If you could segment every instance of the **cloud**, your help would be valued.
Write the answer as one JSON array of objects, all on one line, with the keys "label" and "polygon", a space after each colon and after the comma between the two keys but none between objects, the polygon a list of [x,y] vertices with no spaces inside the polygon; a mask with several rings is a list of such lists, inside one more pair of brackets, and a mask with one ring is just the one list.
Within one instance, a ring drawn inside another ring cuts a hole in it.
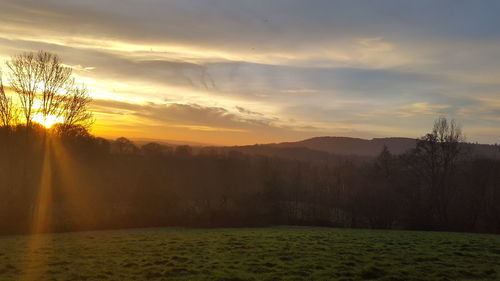
[{"label": "cloud", "polygon": [[136,137],[165,137],[183,139],[178,134],[195,136],[203,142],[225,144],[250,144],[259,142],[263,139],[271,142],[279,140],[286,141],[290,136],[301,139],[316,135],[325,130],[309,125],[304,125],[299,122],[284,122],[278,118],[268,117],[260,113],[251,111],[241,107],[236,107],[234,111],[220,107],[208,107],[195,104],[163,103],[151,103],[139,104],[110,100],[95,100],[92,106],[95,114],[102,117],[98,122],[110,115],[120,117],[118,122],[110,124],[99,126],[97,131],[108,136],[119,136],[121,132]]},{"label": "cloud", "polygon": [[[201,138],[212,132],[220,132],[219,138],[240,136],[239,143],[245,138],[260,141],[309,136],[313,134],[332,134],[343,133],[373,136],[378,133],[411,136],[421,134],[431,119],[441,114],[462,119],[469,128],[500,128],[493,120],[499,120],[500,113],[496,107],[500,90],[500,61],[492,58],[500,57],[500,20],[497,14],[500,5],[499,1],[405,1],[387,0],[363,2],[344,0],[320,0],[309,2],[297,0],[256,1],[233,0],[148,0],[139,2],[130,0],[46,0],[5,0],[0,2],[0,59],[20,52],[43,49],[60,54],[66,64],[71,65],[81,80],[88,84],[95,99],[101,128],[123,125],[127,133],[142,134],[165,128],[165,135],[176,130],[178,136]],[[199,135],[189,134],[174,126],[181,126],[190,132],[199,131]]]},{"label": "cloud", "polygon": [[401,106],[395,109],[394,115],[398,117],[411,117],[423,115],[429,115],[433,117],[443,115],[443,110],[449,109],[451,107],[448,105],[436,105],[430,104],[426,102],[418,102],[420,103],[415,103]]},{"label": "cloud", "polygon": [[196,104],[188,104],[170,103],[158,104],[154,103],[138,104],[134,104],[109,100],[94,100],[94,107],[97,112],[125,114],[131,116],[141,119],[143,123],[151,122],[155,122],[159,124],[163,124],[189,127],[195,129],[208,130],[208,128],[221,131],[226,130],[240,131],[277,129],[280,127],[273,124],[274,119],[264,118],[261,113],[252,112],[240,107],[237,108],[238,112],[246,114],[244,115],[231,112],[224,108],[218,107],[207,107]]}]

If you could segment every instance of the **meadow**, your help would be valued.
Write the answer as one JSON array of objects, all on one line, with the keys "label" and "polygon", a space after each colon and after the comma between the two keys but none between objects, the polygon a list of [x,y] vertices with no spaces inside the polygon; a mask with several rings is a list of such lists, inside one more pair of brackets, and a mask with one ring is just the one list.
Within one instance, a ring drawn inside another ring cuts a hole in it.
[{"label": "meadow", "polygon": [[0,237],[0,280],[345,280],[500,280],[500,235],[431,232],[359,230],[304,227],[274,227],[269,228],[219,229],[196,229],[162,228],[100,231]]}]

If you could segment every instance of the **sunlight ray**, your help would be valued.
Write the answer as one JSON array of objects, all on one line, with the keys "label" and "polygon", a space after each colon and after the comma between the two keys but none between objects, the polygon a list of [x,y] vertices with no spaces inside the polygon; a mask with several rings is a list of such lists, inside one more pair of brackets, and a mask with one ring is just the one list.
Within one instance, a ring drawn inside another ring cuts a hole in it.
[{"label": "sunlight ray", "polygon": [[27,245],[25,257],[23,264],[24,271],[20,280],[28,281],[33,280],[39,280],[44,271],[47,270],[47,256],[39,252],[42,248],[50,246],[50,241],[49,236],[42,234],[52,231],[53,199],[53,192],[52,188],[53,180],[53,175],[51,153],[51,139],[47,134],[44,141],[44,153],[42,165],[42,169],[39,186],[37,191],[38,193],[33,208],[33,213],[31,229],[31,235]]},{"label": "sunlight ray", "polygon": [[80,225],[72,225],[68,227],[79,229],[83,229],[87,228],[94,223],[93,221],[96,215],[94,208],[91,205],[92,201],[88,198],[97,198],[96,196],[92,196],[88,181],[86,179],[83,174],[83,169],[77,165],[67,148],[63,145],[59,139],[54,138],[51,147],[54,154],[53,165],[57,169],[60,183],[58,192],[60,192],[61,200],[71,204],[63,206],[67,221],[73,224],[77,223]]}]

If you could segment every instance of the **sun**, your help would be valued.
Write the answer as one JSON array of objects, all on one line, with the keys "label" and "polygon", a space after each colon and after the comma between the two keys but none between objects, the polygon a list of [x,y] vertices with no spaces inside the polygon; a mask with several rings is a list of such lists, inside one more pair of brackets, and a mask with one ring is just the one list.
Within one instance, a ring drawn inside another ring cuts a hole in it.
[{"label": "sun", "polygon": [[38,113],[33,116],[33,121],[38,123],[47,128],[51,128],[54,124],[61,123],[65,120],[60,116],[52,115],[43,116],[43,115],[44,114]]}]

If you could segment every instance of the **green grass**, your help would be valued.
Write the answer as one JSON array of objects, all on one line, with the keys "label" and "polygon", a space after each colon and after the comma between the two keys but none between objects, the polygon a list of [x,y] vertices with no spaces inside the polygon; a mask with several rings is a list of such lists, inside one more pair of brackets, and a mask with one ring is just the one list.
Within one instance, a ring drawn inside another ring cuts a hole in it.
[{"label": "green grass", "polygon": [[444,280],[500,280],[500,235],[423,232],[356,230],[300,227],[277,227],[273,228],[239,229],[184,229],[168,228],[103,231],[23,236],[0,236],[0,280],[228,280]]}]

